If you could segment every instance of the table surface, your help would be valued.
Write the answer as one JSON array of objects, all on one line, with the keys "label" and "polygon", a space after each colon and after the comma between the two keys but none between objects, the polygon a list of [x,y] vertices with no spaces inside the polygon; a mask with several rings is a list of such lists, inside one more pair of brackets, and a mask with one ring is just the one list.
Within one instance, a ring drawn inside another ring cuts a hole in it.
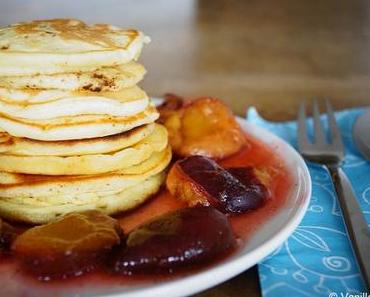
[{"label": "table surface", "polygon": [[[310,101],[313,97],[330,98],[335,108],[339,109],[370,104],[370,0],[352,0],[301,1],[287,0],[270,1],[198,0],[157,1],[147,0],[136,1],[132,0],[86,0],[82,1],[70,0],[47,2],[40,0],[1,0],[0,5],[0,25],[26,20],[68,17],[78,18],[88,22],[112,23],[120,26],[139,28],[152,37],[152,42],[144,50],[141,61],[149,71],[141,86],[151,95],[158,96],[170,92],[189,97],[209,95],[221,98],[239,115],[244,115],[247,107],[254,105],[267,119],[278,120],[293,119],[300,100]],[[260,296],[257,271],[256,267],[217,287],[197,295],[198,297],[215,296]]]}]

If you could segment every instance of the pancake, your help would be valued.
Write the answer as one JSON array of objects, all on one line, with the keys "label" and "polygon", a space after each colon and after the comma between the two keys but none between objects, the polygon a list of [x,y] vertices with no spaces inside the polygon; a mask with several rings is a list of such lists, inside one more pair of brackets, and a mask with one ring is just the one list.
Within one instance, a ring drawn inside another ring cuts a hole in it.
[{"label": "pancake", "polygon": [[79,90],[81,91],[86,90],[97,92],[104,91],[116,91],[136,85],[140,81],[142,80],[146,72],[145,68],[141,64],[134,62],[129,62],[129,63],[112,67],[106,67],[91,71],[85,72],[63,73],[45,75],[41,74],[25,76],[2,76],[0,79],[0,87],[16,90],[28,88],[29,89],[53,89],[74,91]]},{"label": "pancake", "polygon": [[156,125],[154,132],[133,146],[114,152],[105,154],[87,155],[61,157],[57,156],[24,156],[4,154],[0,154],[0,171],[31,174],[54,175],[75,175],[96,174],[114,171],[129,167],[140,163],[149,158],[152,153],[156,151],[162,151],[167,145],[167,140],[168,136],[166,128],[161,125]]},{"label": "pancake", "polygon": [[22,204],[13,202],[11,198],[0,198],[0,216],[6,219],[13,221],[15,220],[35,224],[42,224],[47,223],[55,219],[68,213],[82,211],[92,209],[97,209],[109,215],[112,215],[122,211],[126,211],[138,206],[151,196],[157,192],[163,182],[165,177],[164,173],[159,173],[141,182],[139,187],[135,185],[126,189],[119,193],[100,197],[99,194],[96,194],[96,199],[87,201],[83,204],[76,204],[70,203],[42,206],[36,205]]},{"label": "pancake", "polygon": [[98,193],[118,192],[132,185],[138,184],[147,178],[163,171],[167,166],[171,159],[171,150],[168,146],[164,151],[153,153],[150,158],[139,164],[119,171],[103,174],[95,175],[73,176],[54,176],[32,175],[0,172],[0,197],[6,198],[10,198],[14,201],[25,204],[49,204],[73,201],[76,203],[83,201],[83,195],[100,192]]},{"label": "pancake", "polygon": [[66,98],[73,97],[79,100],[96,96],[96,97],[100,97],[114,99],[124,102],[132,101],[144,98],[148,98],[146,94],[139,86],[132,86],[132,87],[123,89],[118,91],[107,91],[95,92],[87,90],[62,90],[50,89],[46,90],[42,89],[29,89],[31,88],[20,89],[0,88],[0,99],[6,103],[17,105],[26,107],[33,104],[42,104],[51,103]]},{"label": "pancake", "polygon": [[79,140],[51,141],[42,141],[25,138],[14,137],[5,132],[0,132],[0,153],[12,155],[41,156],[65,156],[86,155],[107,153],[121,150],[137,143],[149,135],[154,131],[155,124],[151,124],[143,125],[122,133],[103,137]]},{"label": "pancake", "polygon": [[44,20],[13,24],[0,29],[0,75],[4,76],[66,73],[91,71],[104,67],[122,65],[138,58],[144,44],[150,41],[141,31],[131,30],[125,30],[111,25],[100,24],[89,26],[79,20],[69,19],[55,19],[53,20]]},{"label": "pancake", "polygon": [[[86,115],[104,115],[120,117],[135,115],[145,110],[149,104],[149,100],[145,92],[136,86],[135,87],[124,89],[118,92],[106,92],[98,93],[82,91],[68,91],[60,92],[50,91],[36,92],[33,90],[25,90],[16,92],[0,90],[0,108],[1,112],[8,117],[33,120],[46,120],[60,117]],[[49,98],[49,101],[38,102],[34,103],[37,99],[39,95],[42,98]],[[9,97],[26,98],[30,99],[27,101],[16,101]]]},{"label": "pancake", "polygon": [[98,115],[84,115],[73,117],[61,117],[48,120],[33,120],[15,119],[5,115],[0,112],[0,130],[6,131],[13,136],[22,137],[46,141],[52,141],[82,139],[101,137],[121,133],[142,125],[154,122],[160,116],[154,106],[151,103],[144,111],[133,116],[123,117],[117,117]]}]

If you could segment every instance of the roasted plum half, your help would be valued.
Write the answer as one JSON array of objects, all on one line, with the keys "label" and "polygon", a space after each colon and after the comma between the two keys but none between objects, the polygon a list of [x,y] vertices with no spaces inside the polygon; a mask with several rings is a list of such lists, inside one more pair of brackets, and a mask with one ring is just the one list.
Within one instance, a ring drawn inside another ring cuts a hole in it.
[{"label": "roasted plum half", "polygon": [[161,115],[159,121],[165,125],[169,133],[169,140],[175,154],[181,157],[196,155],[201,155],[217,159],[221,159],[231,155],[239,151],[246,143],[246,138],[241,128],[237,122],[234,116],[227,106],[218,99],[207,97],[197,99],[184,102],[181,98],[173,95],[168,95],[165,102],[158,108]]},{"label": "roasted plum half", "polygon": [[209,207],[199,206],[197,207],[180,209],[163,215],[139,226],[130,232],[127,238],[126,245],[119,248],[114,256],[113,263],[115,271],[119,273],[128,275],[158,272],[172,272],[175,270],[206,262],[224,254],[235,245],[235,239],[229,222],[226,216],[215,208]]},{"label": "roasted plum half", "polygon": [[199,204],[207,206],[211,205],[226,213],[243,213],[247,211],[253,210],[263,205],[268,197],[268,190],[256,175],[253,167],[224,168],[219,165],[212,159],[202,156],[191,156],[176,162],[171,169],[167,178],[167,188],[174,197],[184,200],[191,206]]},{"label": "roasted plum half", "polygon": [[85,212],[69,214],[55,221],[48,224],[32,228],[17,237],[12,246],[12,250],[20,259],[26,270],[38,276],[39,279],[45,281],[57,278],[65,278],[71,276],[78,276],[95,268],[95,266],[104,261],[111,250],[113,246],[120,244],[123,233],[117,221],[110,217],[98,211],[91,210]]}]

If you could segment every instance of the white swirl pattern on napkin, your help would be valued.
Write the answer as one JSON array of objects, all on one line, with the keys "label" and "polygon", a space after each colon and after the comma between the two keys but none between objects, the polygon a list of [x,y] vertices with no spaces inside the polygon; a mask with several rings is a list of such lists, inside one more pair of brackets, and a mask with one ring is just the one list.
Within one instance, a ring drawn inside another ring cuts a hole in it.
[{"label": "white swirl pattern on napkin", "polygon": [[[342,293],[359,294],[366,291],[362,280],[346,234],[341,213],[329,175],[323,167],[313,164],[308,164],[313,184],[313,193],[307,212],[300,225],[283,245],[259,264],[259,271],[263,297],[298,296],[328,296],[333,292],[338,294]],[[351,132],[354,120],[364,109],[354,109],[336,113],[336,118],[342,134],[346,152],[343,168],[351,181],[368,223],[370,222],[370,162],[366,162],[360,155],[353,144]],[[252,107],[248,112],[247,119],[251,122],[263,127],[278,135],[296,147],[296,122],[273,123],[263,120]],[[308,125],[312,127],[312,121],[308,119]],[[323,121],[322,125],[326,126],[326,121]]]}]

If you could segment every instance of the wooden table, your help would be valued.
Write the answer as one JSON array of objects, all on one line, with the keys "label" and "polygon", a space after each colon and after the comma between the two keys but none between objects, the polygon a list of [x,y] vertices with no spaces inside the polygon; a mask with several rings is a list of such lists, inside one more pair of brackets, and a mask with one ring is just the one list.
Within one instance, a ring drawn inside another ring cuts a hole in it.
[{"label": "wooden table", "polygon": [[[61,1],[23,0],[1,0],[0,5],[0,25],[26,20],[62,17],[74,17],[90,22],[111,23],[122,26],[140,28],[152,37],[152,43],[145,48],[141,60],[149,71],[142,85],[151,95],[160,96],[168,91],[189,97],[208,95],[222,98],[238,114],[243,115],[247,107],[254,105],[268,119],[279,120],[295,118],[298,102],[303,99],[331,97],[335,107],[339,109],[370,104],[370,2],[366,0],[356,0],[296,1],[292,0],[272,1],[180,0],[174,1],[156,0],[127,1],[111,0],[65,0]],[[236,278],[196,296],[260,296],[256,266]]]}]

